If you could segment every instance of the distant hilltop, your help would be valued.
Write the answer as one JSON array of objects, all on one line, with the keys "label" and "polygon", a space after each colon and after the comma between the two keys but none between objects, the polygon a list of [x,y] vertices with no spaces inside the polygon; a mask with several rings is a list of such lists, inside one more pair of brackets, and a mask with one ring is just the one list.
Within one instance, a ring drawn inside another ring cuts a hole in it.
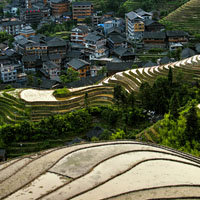
[{"label": "distant hilltop", "polygon": [[190,0],[190,1],[184,4],[180,7],[171,13],[161,21],[163,24],[170,25],[175,29],[184,30],[191,33],[200,33],[200,21],[199,23],[200,15],[200,7],[199,0]]}]

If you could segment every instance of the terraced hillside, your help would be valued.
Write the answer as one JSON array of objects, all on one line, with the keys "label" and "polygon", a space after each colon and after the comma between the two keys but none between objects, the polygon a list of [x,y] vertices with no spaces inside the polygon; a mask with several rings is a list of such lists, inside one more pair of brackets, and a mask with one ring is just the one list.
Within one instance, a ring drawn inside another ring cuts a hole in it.
[{"label": "terraced hillside", "polygon": [[[84,107],[86,102],[85,95],[86,91],[88,94],[87,101],[88,105],[105,105],[113,103],[113,89],[116,84],[120,84],[129,92],[134,91],[137,97],[140,87],[143,82],[147,82],[153,84],[157,76],[164,75],[162,76],[167,76],[170,66],[173,70],[175,75],[178,70],[182,70],[185,76],[184,78],[188,80],[192,80],[194,78],[199,78],[200,74],[200,56],[197,55],[190,58],[166,65],[143,68],[134,69],[118,73],[112,76],[105,79],[97,85],[87,86],[86,87],[70,89],[70,92],[68,97],[60,99],[56,99],[53,95],[53,90],[41,90],[25,89],[21,91],[15,91],[12,93],[7,93],[5,92],[1,94],[2,98],[7,98],[11,100],[14,105],[4,102],[4,107],[0,110],[2,120],[9,122],[13,122],[15,120],[30,119],[36,121],[41,119],[46,116],[50,116],[54,114],[61,114],[66,112]],[[21,111],[19,107],[19,106],[21,106]],[[10,96],[14,94],[14,96]]]},{"label": "terraced hillside", "polygon": [[18,95],[18,94],[20,90],[14,90],[16,91],[4,92],[0,92],[0,121],[4,121],[9,123],[16,122],[23,120],[29,120],[30,113],[30,109],[27,108],[24,101],[19,98]]},{"label": "terraced hillside", "polygon": [[169,148],[151,144],[147,144],[133,141],[116,141],[114,142],[94,143],[51,149],[37,154],[19,158],[0,164],[0,199],[15,200],[39,199],[58,200],[65,200],[70,199],[77,200],[118,199],[135,199],[139,200],[150,199],[196,199],[200,198],[200,159],[192,156]]},{"label": "terraced hillside", "polygon": [[190,1],[186,3],[173,12],[171,13],[160,22],[165,24],[169,23],[168,22],[172,24],[173,28],[181,30],[184,30],[191,33],[200,33],[200,20],[199,22],[200,16],[200,7],[199,0],[190,0]]}]

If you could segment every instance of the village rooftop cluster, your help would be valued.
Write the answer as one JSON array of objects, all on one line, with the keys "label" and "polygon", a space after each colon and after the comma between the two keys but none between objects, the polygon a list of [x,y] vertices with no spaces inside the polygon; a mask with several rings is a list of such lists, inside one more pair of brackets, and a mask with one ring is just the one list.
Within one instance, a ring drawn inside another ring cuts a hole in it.
[{"label": "village rooftop cluster", "polygon": [[[200,52],[200,47],[197,43],[196,49],[184,48],[191,38],[187,32],[175,30],[166,30],[165,26],[159,22],[159,13],[149,12],[139,9],[125,14],[124,18],[115,17],[115,13],[112,12],[104,13],[97,11],[91,2],[72,2],[65,0],[13,0],[12,4],[3,9],[4,15],[0,20],[0,31],[6,32],[14,36],[14,40],[11,45],[7,40],[0,44],[0,77],[3,88],[7,84],[12,84],[15,88],[28,86],[38,88],[49,89],[61,83],[60,75],[69,68],[79,72],[80,80],[68,85],[71,87],[83,86],[93,84],[102,79],[103,76],[109,75],[135,67],[147,67],[166,64],[176,60],[176,58],[168,55],[172,52],[181,49],[180,54],[181,58],[187,58]],[[37,32],[44,26],[51,23],[58,24],[74,23],[70,31],[61,31],[52,36],[45,36],[45,34]],[[155,59],[144,60],[145,56],[151,56],[156,52]]]}]

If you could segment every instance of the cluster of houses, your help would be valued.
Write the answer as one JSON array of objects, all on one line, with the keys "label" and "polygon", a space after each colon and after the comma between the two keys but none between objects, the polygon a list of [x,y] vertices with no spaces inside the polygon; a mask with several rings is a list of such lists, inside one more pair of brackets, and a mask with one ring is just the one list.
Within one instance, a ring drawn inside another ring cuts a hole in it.
[{"label": "cluster of houses", "polygon": [[[45,79],[56,81],[60,82],[59,78],[61,71],[70,67],[76,71],[78,71],[81,78],[94,77],[98,75],[103,65],[107,67],[107,71],[108,75],[131,68],[136,61],[139,66],[137,56],[139,51],[147,51],[153,48],[168,50],[172,51],[178,48],[182,48],[189,41],[190,35],[183,31],[165,31],[165,27],[154,19],[154,14],[140,9],[125,14],[125,19],[115,17],[112,12],[104,14],[99,11],[94,12],[93,6],[91,2],[71,2],[67,0],[13,0],[13,4],[4,8],[4,12],[11,12],[12,18],[4,18],[0,19],[0,31],[5,31],[14,36],[13,48],[9,48],[8,41],[0,44],[0,67],[1,81],[5,83],[14,81],[21,82],[26,81],[26,72],[31,71],[39,71]],[[36,24],[39,28],[44,24],[53,21],[57,23],[70,20],[75,20],[78,25],[72,28],[69,41],[58,37],[48,37],[42,34],[36,34],[36,32],[32,27]],[[183,54],[186,58],[197,53],[191,49],[186,49]],[[87,18],[92,22],[89,26],[85,23]],[[19,16],[18,17],[16,8],[20,8]],[[143,66],[149,66],[155,63],[147,64],[143,63]],[[171,60],[165,58],[164,62],[171,62]],[[200,49],[198,45],[197,52]]]}]

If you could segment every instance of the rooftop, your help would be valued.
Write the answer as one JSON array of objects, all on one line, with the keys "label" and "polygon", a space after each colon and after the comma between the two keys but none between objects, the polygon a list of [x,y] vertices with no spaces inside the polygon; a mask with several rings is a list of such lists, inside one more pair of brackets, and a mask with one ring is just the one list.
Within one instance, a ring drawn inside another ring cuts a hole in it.
[{"label": "rooftop", "polygon": [[90,64],[87,62],[87,61],[79,59],[73,58],[75,59],[70,60],[67,64],[71,66],[72,67],[77,70],[82,68],[83,66],[88,65]]}]

